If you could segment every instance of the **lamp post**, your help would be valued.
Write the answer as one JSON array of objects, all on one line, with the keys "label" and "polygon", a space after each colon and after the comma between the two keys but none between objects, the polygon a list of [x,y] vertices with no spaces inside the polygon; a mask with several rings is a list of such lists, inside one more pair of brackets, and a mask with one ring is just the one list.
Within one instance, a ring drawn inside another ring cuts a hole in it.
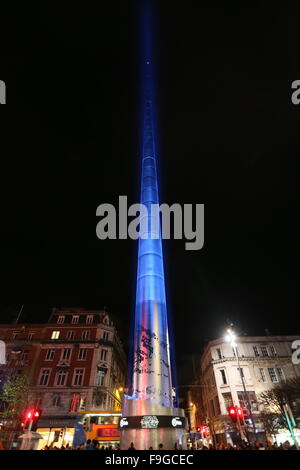
[{"label": "lamp post", "polygon": [[251,404],[249,398],[248,392],[246,389],[244,378],[240,365],[239,355],[236,342],[235,341],[236,336],[234,332],[229,328],[228,327],[227,332],[226,341],[230,343],[232,347],[238,363],[238,367],[240,375],[245,396],[249,413],[250,418],[252,423],[254,434],[255,436],[256,430],[255,423],[252,412]]}]

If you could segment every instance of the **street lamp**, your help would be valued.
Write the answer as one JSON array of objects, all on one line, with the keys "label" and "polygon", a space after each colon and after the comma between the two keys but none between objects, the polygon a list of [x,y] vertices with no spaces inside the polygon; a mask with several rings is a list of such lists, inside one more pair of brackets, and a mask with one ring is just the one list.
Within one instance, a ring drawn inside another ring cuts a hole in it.
[{"label": "street lamp", "polygon": [[246,389],[244,378],[241,367],[240,366],[239,355],[236,342],[235,343],[236,336],[232,329],[228,328],[226,332],[225,340],[231,344],[232,348],[237,359],[239,371],[247,404],[249,414],[253,428],[254,436],[256,433],[255,422],[252,413],[251,403],[250,402],[248,392]]}]

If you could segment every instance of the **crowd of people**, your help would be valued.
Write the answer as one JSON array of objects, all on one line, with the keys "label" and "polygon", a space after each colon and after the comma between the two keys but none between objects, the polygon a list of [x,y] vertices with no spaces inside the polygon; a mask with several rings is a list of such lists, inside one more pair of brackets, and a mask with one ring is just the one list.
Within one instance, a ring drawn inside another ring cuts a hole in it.
[{"label": "crowd of people", "polygon": [[246,441],[242,441],[235,445],[228,443],[220,443],[216,445],[210,444],[207,446],[202,444],[198,446],[194,445],[191,447],[195,450],[297,450],[296,445],[291,445],[288,440],[283,443],[279,445],[275,442],[275,444],[268,440],[264,443],[257,441],[253,442],[255,443],[250,444]]},{"label": "crowd of people", "polygon": [[[264,443],[257,441],[250,445],[247,441],[241,441],[239,444],[233,445],[229,443],[220,443],[216,445],[210,444],[207,446],[202,443],[198,445],[194,444],[191,450],[239,450],[297,450],[295,445],[291,445],[289,441],[284,442],[279,445],[275,442],[267,441]],[[119,444],[107,446],[102,445],[96,440],[91,441],[89,438],[87,441],[74,448],[68,445],[59,447],[52,445],[46,445],[43,450],[92,450],[115,451],[121,450]],[[157,449],[154,449],[150,446],[148,450],[164,450],[164,446],[161,442]],[[133,451],[136,450],[134,443],[132,442],[127,450]],[[174,450],[181,450],[177,442],[174,446]]]}]

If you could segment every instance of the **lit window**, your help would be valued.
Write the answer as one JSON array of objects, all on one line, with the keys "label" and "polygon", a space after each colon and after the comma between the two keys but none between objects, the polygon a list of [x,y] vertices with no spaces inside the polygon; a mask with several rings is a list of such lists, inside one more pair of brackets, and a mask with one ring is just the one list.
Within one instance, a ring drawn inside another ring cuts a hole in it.
[{"label": "lit window", "polygon": [[268,371],[272,382],[278,382],[278,378],[276,372],[274,368],[268,368]]},{"label": "lit window", "polygon": [[72,324],[78,324],[79,322],[79,315],[73,315],[72,318]]},{"label": "lit window", "polygon": [[65,317],[66,316],[60,316],[62,315],[58,316],[57,323],[60,324],[64,323]]},{"label": "lit window", "polygon": [[39,384],[41,386],[47,386],[49,379],[50,374],[50,370],[48,369],[43,369],[41,372]]},{"label": "lit window", "polygon": [[51,337],[51,339],[59,339],[60,333],[60,331],[53,331]]}]

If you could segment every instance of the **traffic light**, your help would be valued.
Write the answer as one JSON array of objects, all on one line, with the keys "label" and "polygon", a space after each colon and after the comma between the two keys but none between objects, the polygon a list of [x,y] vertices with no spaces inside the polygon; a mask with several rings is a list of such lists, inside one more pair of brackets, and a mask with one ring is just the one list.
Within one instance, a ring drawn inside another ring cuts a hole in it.
[{"label": "traffic light", "polygon": [[236,422],[237,420],[237,414],[236,407],[232,405],[228,407],[228,412],[229,416],[233,422]]},{"label": "traffic light", "polygon": [[83,424],[83,430],[86,432],[90,432],[91,428],[90,417],[86,417],[85,419],[84,417]]},{"label": "traffic light", "polygon": [[31,422],[31,430],[33,430],[34,431],[37,427],[37,423],[41,415],[41,410],[37,408],[30,408],[26,410],[22,423],[23,425],[23,429],[27,429],[30,425]]}]

